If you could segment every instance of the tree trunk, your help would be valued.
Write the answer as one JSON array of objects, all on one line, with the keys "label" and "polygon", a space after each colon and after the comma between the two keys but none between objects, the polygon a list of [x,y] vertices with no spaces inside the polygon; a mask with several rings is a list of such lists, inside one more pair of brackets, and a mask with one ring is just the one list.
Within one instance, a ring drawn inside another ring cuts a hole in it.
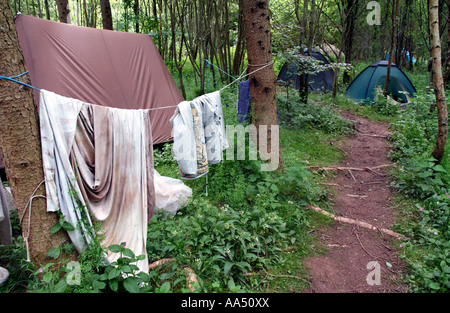
[{"label": "tree trunk", "polygon": [[[301,56],[299,60],[298,74],[299,76],[299,95],[301,103],[307,103],[308,97],[308,78],[305,72],[305,67],[301,59],[304,53],[302,45],[307,42],[307,35],[308,15],[307,17],[308,10],[308,6],[309,0],[304,0],[303,5],[303,10],[302,19],[300,27],[301,31],[300,32],[300,47],[301,47],[299,52]],[[297,5],[297,10],[299,8]]]},{"label": "tree trunk", "polygon": [[68,23],[68,16],[70,12],[68,5],[68,0],[57,0],[57,4],[59,16],[59,21],[63,23]]},{"label": "tree trunk", "polygon": [[[244,0],[244,17],[246,33],[246,40],[249,72],[253,72],[259,69],[260,70],[250,75],[249,80],[251,98],[252,116],[252,124],[256,126],[259,144],[261,136],[266,136],[267,140],[266,152],[271,153],[277,153],[278,161],[281,161],[281,151],[272,151],[272,142],[279,143],[279,137],[271,136],[274,131],[274,126],[278,130],[277,108],[276,95],[276,78],[273,66],[272,47],[271,43],[269,1],[255,0]],[[267,158],[260,144],[258,150],[260,151],[262,160]],[[264,130],[264,126],[268,127]]]},{"label": "tree trunk", "polygon": [[140,16],[139,18],[140,12],[139,0],[135,0],[134,2],[133,9],[135,17],[135,32],[138,33],[140,32],[140,26],[139,22]]},{"label": "tree trunk", "polygon": [[438,18],[439,14],[439,0],[430,0],[429,14],[430,18],[430,36],[432,64],[433,81],[438,117],[438,132],[435,146],[432,152],[432,156],[435,158],[437,163],[440,163],[444,155],[446,141],[448,134],[448,115],[445,94],[444,83],[442,74],[441,57],[441,48],[439,32],[439,22]]},{"label": "tree trunk", "polygon": [[238,76],[242,70],[241,66],[243,62],[245,51],[245,28],[243,16],[243,0],[239,0],[239,8],[238,29],[237,40],[234,58],[233,61],[233,66],[231,74],[235,76]]},{"label": "tree trunk", "polygon": [[113,25],[112,18],[110,1],[108,0],[100,0],[100,3],[102,15],[102,19],[103,29],[112,30],[113,30]]},{"label": "tree trunk", "polygon": [[[39,131],[39,122],[36,108],[34,104],[31,89],[15,83],[0,79],[0,92],[1,96],[0,107],[0,144],[9,185],[13,195],[19,218],[24,217],[21,224],[24,238],[28,237],[28,241],[31,261],[37,266],[46,263],[45,257],[49,249],[60,245],[61,239],[58,234],[51,235],[50,228],[57,223],[59,217],[54,213],[47,213],[45,200],[38,198],[34,199],[31,206],[24,212],[28,202],[34,191],[44,179],[42,164],[42,158]],[[11,11],[8,0],[0,0],[0,32],[3,39],[0,42],[0,73],[5,76],[14,76],[26,71],[22,54],[19,44]],[[40,195],[45,195],[45,189],[42,184],[35,194]],[[64,241],[68,238],[64,235]]]},{"label": "tree trunk", "polygon": [[[309,18],[308,33],[306,43],[307,41],[307,54],[309,58],[312,54],[312,48],[313,46],[315,33],[314,28],[316,18],[315,15],[315,0],[311,0],[310,16]],[[304,77],[301,81],[300,87],[302,90],[300,94],[302,102],[307,103],[309,94],[309,74],[307,71],[305,74],[303,71],[301,77]],[[304,12],[304,16],[306,16],[308,4],[308,1],[305,1],[306,4]],[[304,70],[310,70],[307,68],[303,67]]]},{"label": "tree trunk", "polygon": [[[348,0],[344,10],[344,34],[343,32],[344,49],[345,63],[351,63],[352,58],[352,54],[354,27],[357,8],[358,2],[357,0]],[[351,78],[351,74],[344,70],[343,77],[343,83],[349,83]]]},{"label": "tree trunk", "polygon": [[49,20],[51,19],[50,14],[49,6],[48,1],[49,0],[44,0],[45,9],[46,13],[46,19]]},{"label": "tree trunk", "polygon": [[[175,33],[176,25],[175,10],[174,6],[178,6],[178,1],[174,1],[170,2],[169,7],[171,26],[171,32],[172,42],[171,46],[173,58],[173,61],[178,72],[180,88],[182,93],[183,97],[186,98],[186,94],[184,85],[183,80],[183,75],[182,66],[177,58],[176,43],[176,31]],[[180,50],[184,49],[183,48],[183,42],[181,39]]]},{"label": "tree trunk", "polygon": [[41,18],[43,18],[42,11],[41,1],[39,0],[37,0],[38,13],[38,17]]},{"label": "tree trunk", "polygon": [[443,73],[443,78],[445,85],[449,85],[450,81],[450,8],[447,10],[449,11],[447,17],[447,28],[448,26],[447,35],[447,51],[444,74]]},{"label": "tree trunk", "polygon": [[391,42],[389,56],[387,71],[386,75],[386,79],[383,91],[383,95],[386,97],[388,93],[388,90],[390,82],[390,73],[392,61],[394,60],[394,49],[396,45],[397,31],[398,10],[399,4],[399,0],[395,0],[393,3],[392,18],[392,25],[393,25],[392,29]]}]

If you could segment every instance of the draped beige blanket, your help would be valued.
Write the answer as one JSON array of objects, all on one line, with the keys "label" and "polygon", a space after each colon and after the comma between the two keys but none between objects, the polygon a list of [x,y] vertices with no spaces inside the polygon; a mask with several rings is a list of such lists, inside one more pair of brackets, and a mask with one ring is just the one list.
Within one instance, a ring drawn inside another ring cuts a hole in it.
[{"label": "draped beige blanket", "polygon": [[[45,177],[48,211],[61,210],[66,219],[78,229],[68,233],[76,248],[81,252],[92,238],[91,226],[93,220],[102,222],[103,244],[106,248],[110,245],[123,243],[137,255],[145,255],[145,259],[136,264],[141,271],[148,272],[148,264],[146,248],[147,232],[147,225],[152,216],[155,205],[155,191],[154,187],[152,138],[148,110],[131,110],[112,108],[85,103],[79,100],[64,97],[41,89],[40,96],[40,123],[44,173]],[[120,256],[109,252],[108,261],[113,262]]]}]

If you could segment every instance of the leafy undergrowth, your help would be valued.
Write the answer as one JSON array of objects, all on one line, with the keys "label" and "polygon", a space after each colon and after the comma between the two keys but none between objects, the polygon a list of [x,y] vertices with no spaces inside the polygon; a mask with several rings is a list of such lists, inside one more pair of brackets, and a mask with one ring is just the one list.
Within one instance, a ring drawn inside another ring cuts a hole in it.
[{"label": "leafy undergrowth", "polygon": [[440,165],[431,156],[437,132],[437,116],[436,111],[430,111],[433,95],[422,92],[412,104],[399,114],[398,120],[391,124],[392,134],[392,149],[390,156],[397,166],[393,173],[393,188],[412,201],[409,206],[403,209],[403,213],[407,216],[408,223],[399,223],[399,229],[406,235],[401,245],[402,255],[411,267],[409,278],[412,290],[416,292],[448,292],[450,288],[450,200],[449,192],[450,180],[450,168],[448,152],[450,148],[450,144],[447,143],[446,154]]},{"label": "leafy undergrowth", "polygon": [[[193,189],[193,196],[185,208],[179,210],[175,215],[156,213],[148,226],[147,250],[149,262],[170,258],[170,262],[151,270],[148,275],[141,273],[137,275],[133,262],[143,257],[134,255],[122,242],[107,248],[121,254],[121,258],[111,265],[102,264],[102,255],[106,249],[96,242],[69,267],[62,253],[68,246],[63,246],[48,255],[54,261],[36,270],[26,262],[23,239],[17,234],[14,246],[4,248],[0,262],[11,272],[9,283],[0,287],[2,292],[172,292],[281,292],[300,291],[307,287],[307,275],[302,264],[302,258],[318,252],[312,230],[329,220],[305,209],[308,203],[327,200],[327,193],[317,182],[321,177],[314,177],[308,169],[307,165],[325,165],[337,162],[342,156],[338,148],[330,144],[342,136],[352,132],[352,125],[340,118],[329,108],[311,101],[308,105],[300,104],[297,97],[284,98],[280,95],[279,103],[280,121],[280,139],[284,170],[273,172],[260,171],[260,161],[246,160],[226,160],[210,167],[207,191],[205,178],[184,182]],[[179,178],[178,167],[171,154],[171,144],[154,151],[155,168],[161,175]],[[233,122],[235,105],[224,103],[224,115]],[[187,285],[188,269],[195,273],[198,283]],[[222,97],[233,99],[231,94]]]},{"label": "leafy undergrowth", "polygon": [[[289,125],[284,122],[287,115],[282,101],[280,101],[280,138],[284,170],[279,172],[262,172],[258,161],[235,161],[227,160],[211,167],[208,176],[208,196],[206,196],[205,179],[184,182],[193,188],[193,200],[174,216],[157,214],[149,225],[148,253],[151,260],[170,258],[176,260],[178,266],[171,268],[175,271],[186,266],[194,270],[199,281],[198,290],[205,292],[233,292],[237,291],[256,292],[281,292],[300,291],[307,287],[307,275],[301,259],[320,251],[311,232],[319,225],[330,221],[304,209],[308,203],[326,201],[327,193],[316,183],[321,177],[314,177],[308,169],[307,165],[324,165],[338,162],[342,155],[338,148],[329,144],[342,136],[352,132],[352,126],[327,108],[319,107],[314,103],[291,108]],[[159,172],[163,175],[177,177],[177,166],[170,158],[165,161],[157,156]],[[160,156],[169,155],[164,148]],[[306,117],[311,124],[303,123]]]}]

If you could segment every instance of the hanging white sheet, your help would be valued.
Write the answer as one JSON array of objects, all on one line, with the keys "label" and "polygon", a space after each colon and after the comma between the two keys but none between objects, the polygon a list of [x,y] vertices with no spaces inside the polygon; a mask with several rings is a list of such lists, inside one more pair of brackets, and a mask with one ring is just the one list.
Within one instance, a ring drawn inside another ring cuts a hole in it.
[{"label": "hanging white sheet", "polygon": [[[147,110],[130,110],[111,108],[85,103],[79,100],[64,97],[41,89],[40,96],[40,122],[43,162],[47,199],[47,211],[61,211],[64,216],[77,230],[68,233],[77,250],[82,251],[93,235],[90,231],[93,219],[102,223],[103,246],[123,243],[137,255],[145,255],[145,259],[136,263],[140,270],[148,273],[148,264],[146,248],[147,232],[147,225],[153,213],[155,198],[153,175],[153,158],[149,115]],[[108,252],[108,261],[114,262],[120,255]]]}]

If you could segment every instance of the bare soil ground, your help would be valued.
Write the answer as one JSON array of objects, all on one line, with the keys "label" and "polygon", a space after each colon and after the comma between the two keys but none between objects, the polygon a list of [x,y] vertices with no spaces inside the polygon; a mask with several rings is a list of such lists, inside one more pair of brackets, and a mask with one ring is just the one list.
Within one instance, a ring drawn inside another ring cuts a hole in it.
[{"label": "bare soil ground", "polygon": [[[404,267],[396,252],[399,241],[388,235],[354,225],[336,222],[331,229],[323,229],[319,231],[320,238],[329,251],[325,254],[307,259],[305,263],[309,270],[311,285],[307,292],[316,293],[402,293],[407,292],[407,288],[401,280]],[[386,168],[372,171],[337,171],[335,180],[328,182],[336,184],[333,213],[339,216],[350,218],[365,222],[380,228],[390,229],[394,222],[395,210],[390,207],[390,198],[391,194],[389,186],[390,180]],[[343,162],[336,166],[361,168],[372,167],[390,163],[387,156],[389,148],[386,138],[388,134],[388,127],[386,123],[373,122],[349,112],[341,112],[342,116],[354,122],[357,129],[357,134],[342,143],[342,148],[347,155]],[[379,264],[379,275],[377,276],[377,269],[369,265],[373,260]]]}]

